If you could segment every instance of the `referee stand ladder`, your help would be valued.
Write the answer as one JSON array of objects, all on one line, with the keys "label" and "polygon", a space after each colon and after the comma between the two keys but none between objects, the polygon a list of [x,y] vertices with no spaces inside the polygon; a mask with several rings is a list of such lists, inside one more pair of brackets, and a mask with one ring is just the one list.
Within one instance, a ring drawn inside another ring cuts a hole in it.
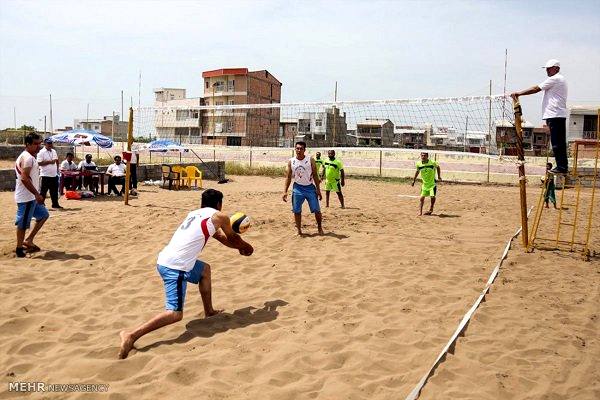
[{"label": "referee stand ladder", "polygon": [[[558,211],[549,217],[549,221],[542,225],[542,217],[544,213],[544,202],[550,179],[551,173],[547,171],[538,200],[527,248],[528,253],[536,248],[540,249],[582,252],[583,256],[588,261],[593,254],[590,246],[590,242],[597,186],[600,185],[599,175],[600,137],[600,108],[597,117],[596,139],[584,139],[574,141],[574,158],[572,168],[568,174],[554,174],[555,188],[559,189],[559,180],[562,184],[560,197],[557,201]],[[579,147],[592,144],[595,157],[591,160],[594,168],[579,165]],[[582,188],[591,186],[591,193],[582,192]]]}]

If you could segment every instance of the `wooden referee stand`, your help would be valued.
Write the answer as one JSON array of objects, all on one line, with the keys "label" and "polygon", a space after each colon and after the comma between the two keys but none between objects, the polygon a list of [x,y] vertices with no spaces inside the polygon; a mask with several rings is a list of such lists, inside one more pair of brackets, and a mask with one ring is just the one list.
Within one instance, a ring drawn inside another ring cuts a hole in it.
[{"label": "wooden referee stand", "polygon": [[[564,180],[558,204],[558,213],[555,224],[550,224],[556,228],[553,237],[538,237],[538,232],[544,210],[544,199],[548,186],[550,173],[546,172],[544,184],[537,202],[537,206],[527,249],[530,252],[537,248],[556,250],[581,251],[587,261],[592,254],[590,243],[596,192],[598,184],[600,145],[600,108],[597,115],[596,140],[575,140],[574,145],[574,159],[571,171],[563,176]],[[580,146],[590,144],[594,145],[594,167],[591,173],[583,171],[578,167]],[[591,193],[589,197],[589,206],[582,205],[582,197],[581,190],[585,183],[591,183]],[[567,178],[572,182],[574,190],[570,197],[565,195],[567,188]],[[577,238],[580,218],[583,213],[583,238]],[[566,230],[569,237],[564,241],[561,235]],[[565,211],[574,211],[567,216]]]}]

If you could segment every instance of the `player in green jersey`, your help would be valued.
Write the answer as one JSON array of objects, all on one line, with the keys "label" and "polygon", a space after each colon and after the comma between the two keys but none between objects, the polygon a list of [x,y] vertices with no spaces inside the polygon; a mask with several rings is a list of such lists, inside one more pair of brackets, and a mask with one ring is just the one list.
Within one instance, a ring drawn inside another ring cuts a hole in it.
[{"label": "player in green jersey", "polygon": [[420,210],[419,215],[423,215],[423,208],[425,197],[430,197],[431,203],[429,211],[425,212],[425,215],[431,215],[433,212],[434,206],[436,199],[437,185],[436,187],[435,171],[437,170],[438,182],[442,181],[440,168],[438,162],[428,159],[428,152],[421,152],[421,161],[417,162],[416,166],[416,170],[412,184],[413,187],[420,172],[421,176],[422,184],[420,202]]},{"label": "player in green jersey", "polygon": [[323,162],[324,169],[321,176],[325,178],[326,203],[326,207],[329,207],[329,200],[330,192],[332,191],[337,193],[342,209],[345,208],[344,199],[341,188],[345,186],[345,176],[343,164],[340,160],[336,159],[334,150],[328,150],[328,159]]}]

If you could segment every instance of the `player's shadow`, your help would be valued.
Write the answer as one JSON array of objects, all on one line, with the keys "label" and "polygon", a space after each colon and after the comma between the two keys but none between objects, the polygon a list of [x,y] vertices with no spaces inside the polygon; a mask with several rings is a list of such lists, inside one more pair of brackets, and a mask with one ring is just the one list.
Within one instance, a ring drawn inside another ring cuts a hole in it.
[{"label": "player's shadow", "polygon": [[185,343],[196,337],[208,338],[220,333],[233,329],[244,328],[251,325],[259,324],[274,321],[279,314],[276,307],[281,307],[289,304],[282,300],[273,300],[264,303],[264,307],[260,309],[250,306],[236,310],[232,313],[222,313],[209,318],[201,318],[190,321],[186,325],[186,331],[176,338],[172,339],[159,341],[154,343],[137,349],[138,352],[145,352],[162,345],[169,345],[177,343]]},{"label": "player's shadow", "polygon": [[49,250],[45,252],[38,256],[32,256],[32,258],[36,258],[46,260],[72,260],[76,259],[91,260],[95,260],[94,256],[88,255],[81,255],[77,253],[69,253],[62,251]]},{"label": "player's shadow", "polygon": [[[437,215],[440,218],[457,218],[461,217],[459,215],[451,214],[444,214],[442,213]],[[434,215],[435,217],[435,214]]]}]

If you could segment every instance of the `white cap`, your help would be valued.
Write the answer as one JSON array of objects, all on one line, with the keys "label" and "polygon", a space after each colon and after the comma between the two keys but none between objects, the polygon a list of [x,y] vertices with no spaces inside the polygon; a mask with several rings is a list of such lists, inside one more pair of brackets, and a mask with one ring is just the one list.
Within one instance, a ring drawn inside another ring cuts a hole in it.
[{"label": "white cap", "polygon": [[560,62],[556,59],[549,59],[546,63],[542,68],[560,67]]}]

